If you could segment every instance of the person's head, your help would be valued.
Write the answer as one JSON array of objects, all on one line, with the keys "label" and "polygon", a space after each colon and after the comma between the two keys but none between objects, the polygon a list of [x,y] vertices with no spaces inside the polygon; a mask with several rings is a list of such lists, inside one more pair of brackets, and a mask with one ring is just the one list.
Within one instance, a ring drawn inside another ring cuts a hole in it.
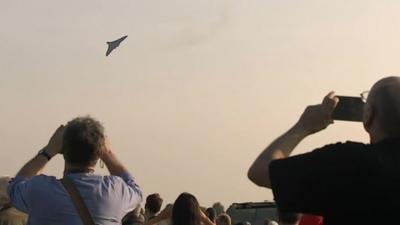
[{"label": "person's head", "polygon": [[275,221],[271,220],[268,224],[269,225],[280,225]]},{"label": "person's head", "polygon": [[216,225],[231,225],[232,221],[231,223],[231,218],[228,214],[224,213],[222,213],[217,217],[216,221]]},{"label": "person's head", "polygon": [[20,225],[27,224],[28,219],[28,215],[20,211],[13,207],[11,207],[3,211],[2,209],[0,212],[0,224],[3,225]]},{"label": "person's head", "polygon": [[206,210],[206,214],[209,219],[213,222],[215,223],[217,215],[216,210],[213,208],[207,208]]},{"label": "person's head", "polygon": [[267,218],[268,219],[264,219],[264,225],[270,225],[271,220]]},{"label": "person's head", "polygon": [[155,214],[159,212],[161,208],[163,201],[163,200],[158,193],[154,193],[147,196],[145,206],[146,212],[147,210],[151,213]]},{"label": "person's head", "polygon": [[11,179],[11,177],[7,176],[3,176],[1,177],[0,178],[0,207],[2,207],[2,206],[10,203],[10,201],[9,196],[7,192],[7,188]]},{"label": "person's head", "polygon": [[64,129],[62,151],[67,166],[82,168],[94,167],[97,162],[99,158],[104,145],[105,138],[103,126],[96,120],[88,116],[86,117],[79,117],[72,120],[68,122]]},{"label": "person's head", "polygon": [[139,225],[144,224],[145,220],[142,209],[140,205],[138,205],[134,210],[125,215],[123,219],[122,220],[122,225]]},{"label": "person's head", "polygon": [[188,193],[183,193],[178,196],[178,197],[174,203],[172,211],[172,224],[175,225],[200,225],[201,221],[200,211],[200,207],[198,202],[196,198],[192,195]]},{"label": "person's head", "polygon": [[371,143],[377,142],[385,138],[396,137],[400,137],[400,77],[387,77],[380,80],[374,84],[369,93],[364,109],[363,123],[365,130],[369,133],[370,137]]},{"label": "person's head", "polygon": [[214,203],[212,207],[216,210],[217,214],[218,215],[219,215],[225,212],[225,209],[223,205],[221,204],[223,203],[217,202],[215,203]]},{"label": "person's head", "polygon": [[0,178],[0,224],[26,224],[27,222],[28,215],[20,211],[13,207],[10,201],[9,197],[7,193],[7,188],[11,179],[11,177],[7,176],[3,176],[1,177]]}]

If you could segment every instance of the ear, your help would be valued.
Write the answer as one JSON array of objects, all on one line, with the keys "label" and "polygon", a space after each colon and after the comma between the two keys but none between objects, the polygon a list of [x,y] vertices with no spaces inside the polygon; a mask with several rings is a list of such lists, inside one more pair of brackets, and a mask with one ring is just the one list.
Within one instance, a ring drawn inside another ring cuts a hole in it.
[{"label": "ear", "polygon": [[375,114],[375,108],[370,104],[366,104],[364,109],[363,116],[363,121],[364,129],[369,133],[374,120]]}]

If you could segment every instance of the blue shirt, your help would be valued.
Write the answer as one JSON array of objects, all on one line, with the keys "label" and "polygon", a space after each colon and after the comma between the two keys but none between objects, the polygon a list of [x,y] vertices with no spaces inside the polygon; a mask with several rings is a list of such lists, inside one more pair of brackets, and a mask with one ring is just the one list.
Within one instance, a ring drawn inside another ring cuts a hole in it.
[{"label": "blue shirt", "polygon": [[[8,191],[11,201],[16,208],[29,214],[28,225],[79,225],[83,223],[68,193],[58,179],[52,176],[40,175],[30,179],[22,176],[18,176],[12,181],[8,187]],[[120,224],[123,217],[126,213],[133,210],[142,200],[142,194],[140,189],[133,178],[128,172],[119,176],[103,176],[90,173],[69,173],[64,176],[73,181],[94,220],[97,225],[113,225]]]}]

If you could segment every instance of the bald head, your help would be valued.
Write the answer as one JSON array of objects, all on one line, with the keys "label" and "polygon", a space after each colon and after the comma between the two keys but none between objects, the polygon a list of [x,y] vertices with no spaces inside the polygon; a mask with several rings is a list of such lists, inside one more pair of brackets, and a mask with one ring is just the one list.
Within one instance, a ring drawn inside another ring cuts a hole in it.
[{"label": "bald head", "polygon": [[366,106],[366,113],[367,115],[364,122],[368,131],[371,135],[375,135],[370,132],[379,132],[382,138],[393,137],[400,137],[400,77],[387,77],[380,80],[374,84],[369,94]]}]

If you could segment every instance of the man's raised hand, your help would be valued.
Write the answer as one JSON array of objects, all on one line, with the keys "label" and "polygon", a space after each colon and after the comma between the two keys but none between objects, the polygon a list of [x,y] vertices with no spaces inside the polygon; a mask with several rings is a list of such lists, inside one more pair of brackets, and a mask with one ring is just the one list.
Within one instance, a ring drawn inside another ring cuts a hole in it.
[{"label": "man's raised hand", "polygon": [[336,97],[334,92],[330,92],[324,98],[322,103],[317,105],[312,105],[307,107],[301,116],[296,126],[308,135],[322,130],[326,128],[329,124],[333,123],[332,114],[335,108],[338,103],[339,99]]},{"label": "man's raised hand", "polygon": [[46,147],[45,148],[47,153],[52,157],[60,153],[61,153],[62,149],[63,138],[64,130],[64,125],[60,125],[54,133],[50,139]]}]

